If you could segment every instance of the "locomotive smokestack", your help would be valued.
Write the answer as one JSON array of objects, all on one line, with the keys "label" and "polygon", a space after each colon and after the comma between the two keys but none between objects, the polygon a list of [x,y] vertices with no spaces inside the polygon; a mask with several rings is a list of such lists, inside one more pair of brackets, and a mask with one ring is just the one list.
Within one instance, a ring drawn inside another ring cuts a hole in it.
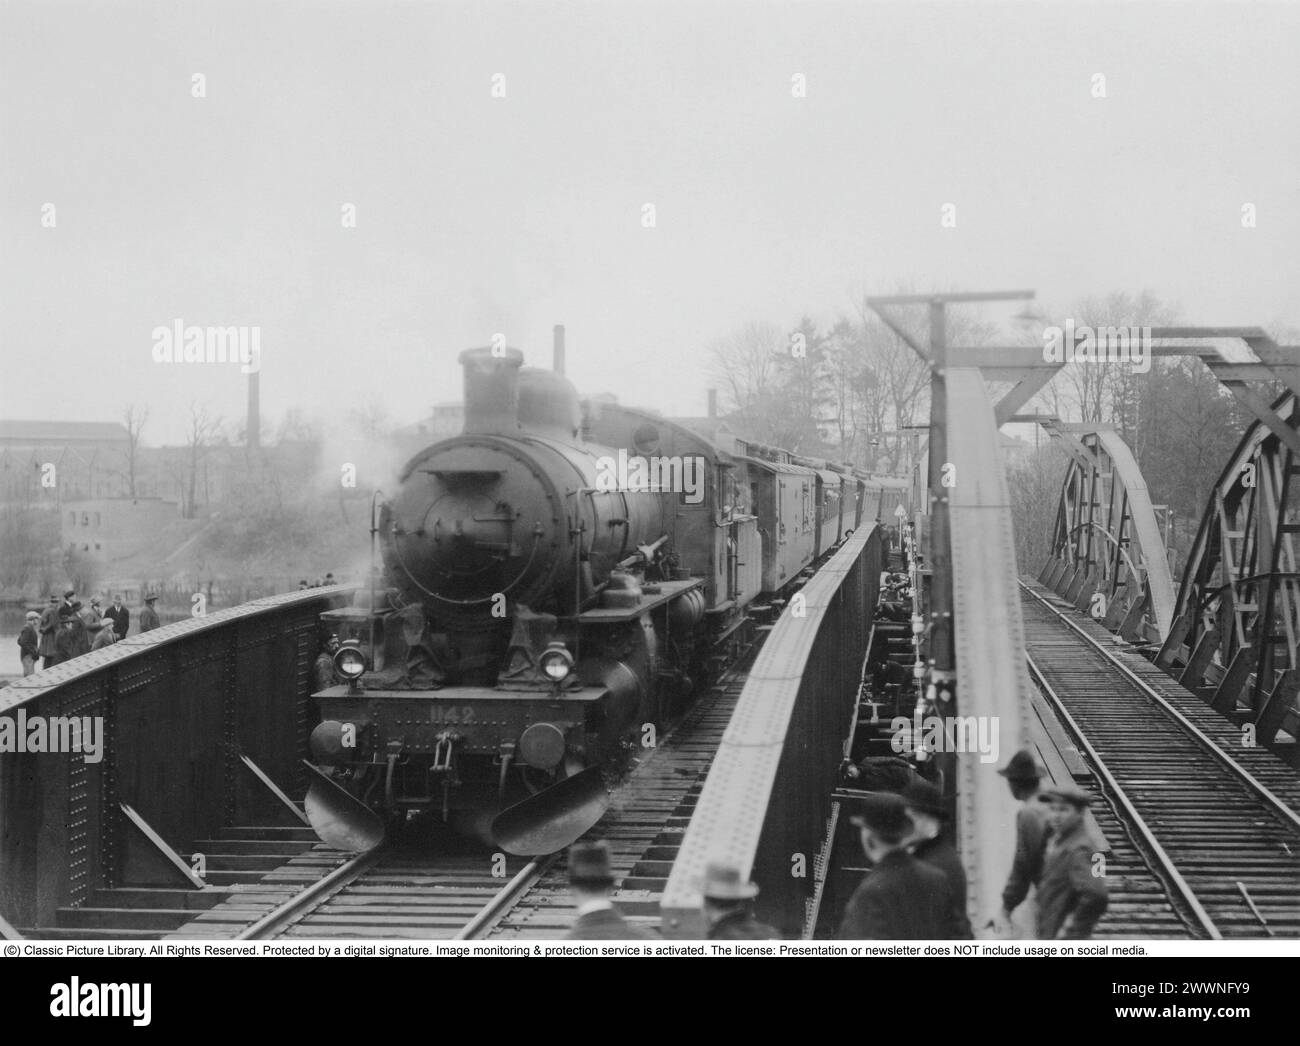
[{"label": "locomotive smokestack", "polygon": [[710,418],[717,418],[717,392],[716,388],[711,388],[707,390],[708,403],[707,416]]},{"label": "locomotive smokestack", "polygon": [[563,325],[555,325],[553,329],[553,369],[555,373],[563,376],[565,372],[566,359],[565,338],[565,329]]},{"label": "locomotive smokestack", "polygon": [[519,374],[524,356],[519,349],[507,348],[474,348],[463,351],[458,358],[464,369],[465,433],[512,434],[518,433]]}]

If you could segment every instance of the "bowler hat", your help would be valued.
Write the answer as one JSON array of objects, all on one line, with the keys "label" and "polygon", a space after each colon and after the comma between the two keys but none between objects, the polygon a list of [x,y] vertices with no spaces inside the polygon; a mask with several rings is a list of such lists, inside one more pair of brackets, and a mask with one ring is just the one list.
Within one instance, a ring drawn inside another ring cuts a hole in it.
[{"label": "bowler hat", "polygon": [[1007,766],[997,771],[1001,775],[1012,781],[1036,781],[1042,778],[1043,773],[1032,753],[1026,749],[1022,749],[1014,754],[1009,761]]},{"label": "bowler hat", "polygon": [[1088,793],[1071,782],[1058,785],[1054,785],[1041,791],[1041,796],[1049,800],[1062,800],[1078,808],[1085,808],[1089,806],[1092,797]]},{"label": "bowler hat", "polygon": [[147,593],[144,597],[144,601],[147,603],[155,601],[159,597],[154,593]]},{"label": "bowler hat", "polygon": [[939,788],[930,782],[918,777],[912,781],[901,791],[900,795],[906,808],[929,814],[933,816],[946,818],[950,816],[950,812]]},{"label": "bowler hat", "polygon": [[578,885],[609,886],[613,884],[613,877],[611,873],[608,847],[602,842],[586,844],[576,844],[570,848],[568,859],[568,873],[570,883]]},{"label": "bowler hat", "polygon": [[71,600],[75,594],[75,590],[69,589],[64,592],[63,595],[64,599]]},{"label": "bowler hat", "polygon": [[760,891],[755,883],[744,881],[737,866],[721,862],[711,862],[707,865],[703,890],[703,896],[708,899],[733,901],[753,899]]},{"label": "bowler hat", "polygon": [[849,819],[855,826],[867,828],[887,843],[898,843],[913,830],[914,825],[907,813],[901,796],[893,793],[871,793],[856,801]]}]

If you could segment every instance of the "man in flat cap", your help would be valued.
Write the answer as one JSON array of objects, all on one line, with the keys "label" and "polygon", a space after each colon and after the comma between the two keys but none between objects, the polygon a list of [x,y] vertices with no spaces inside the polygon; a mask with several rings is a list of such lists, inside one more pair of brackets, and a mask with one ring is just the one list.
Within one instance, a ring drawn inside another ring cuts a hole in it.
[{"label": "man in flat cap", "polygon": [[755,919],[752,903],[758,892],[757,885],[742,878],[738,867],[720,862],[712,862],[707,865],[703,892],[702,911],[708,928],[707,937],[712,940],[765,940],[778,939],[782,936],[776,929]]},{"label": "man in flat cap", "polygon": [[915,826],[914,831],[907,841],[913,855],[942,872],[946,877],[952,896],[951,922],[959,931],[956,939],[967,940],[974,938],[966,907],[967,887],[965,872],[950,835],[951,814],[939,788],[930,782],[918,777],[904,788],[900,793],[905,809]]},{"label": "man in flat cap", "polygon": [[93,637],[91,643],[91,652],[101,650],[117,641],[118,637],[114,629],[114,623],[110,618],[104,617],[101,621],[90,627]]},{"label": "man in flat cap", "polygon": [[608,847],[604,842],[580,843],[570,847],[568,858],[568,871],[570,887],[576,903],[578,919],[566,935],[567,940],[632,940],[653,938],[652,934],[629,923],[614,907],[610,897],[614,883],[611,871]]},{"label": "man in flat cap", "polygon": [[1084,813],[1090,802],[1089,794],[1071,783],[1046,788],[1043,794],[1050,805],[1049,820],[1052,832],[1047,841],[1038,898],[1038,935],[1040,939],[1087,939],[1108,905],[1108,892],[1103,874],[1097,874],[1098,866],[1094,861],[1095,843],[1084,822]]},{"label": "man in flat cap", "polygon": [[1016,846],[1012,868],[1002,895],[1001,929],[1004,933],[1016,929],[1028,937],[1035,927],[1034,900],[1030,900],[1025,918],[1013,921],[1013,913],[1029,896],[1031,888],[1036,889],[1041,878],[1044,849],[1049,831],[1048,818],[1049,804],[1041,793],[1041,781],[1043,774],[1032,753],[1026,749],[1014,753],[1006,767],[997,772],[1006,778],[1013,797],[1022,804],[1016,814]]},{"label": "man in flat cap", "polygon": [[26,612],[23,628],[18,636],[18,643],[24,677],[33,674],[39,655],[40,636],[39,635],[40,613],[34,610]]},{"label": "man in flat cap", "polygon": [[907,852],[906,841],[915,829],[898,794],[875,792],[858,801],[849,821],[859,828],[863,851],[874,866],[850,897],[838,933],[838,938],[850,940],[878,939],[891,940],[956,939],[960,934],[954,918],[951,890],[943,873]]}]

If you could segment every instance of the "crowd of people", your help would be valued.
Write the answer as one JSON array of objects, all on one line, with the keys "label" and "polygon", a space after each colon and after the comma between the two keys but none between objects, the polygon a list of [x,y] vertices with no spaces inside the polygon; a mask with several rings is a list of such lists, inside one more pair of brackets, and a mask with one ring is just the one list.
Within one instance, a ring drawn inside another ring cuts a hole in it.
[{"label": "crowd of people", "polygon": [[[916,775],[898,791],[864,792],[844,801],[870,868],[847,901],[836,936],[844,940],[971,940],[974,935],[967,909],[966,876],[952,837],[949,805],[936,785]],[[1016,844],[1012,868],[1002,896],[1002,912],[988,928],[1001,937],[1013,934],[1041,939],[1087,939],[1108,906],[1108,890],[1093,858],[1099,846],[1085,823],[1090,796],[1072,783],[1043,787],[1044,773],[1030,752],[1021,750],[1000,771],[1020,805],[1016,820]],[[577,844],[569,852],[569,879],[578,914],[569,939],[641,939],[654,934],[622,917],[611,900],[615,883],[605,843]],[[702,911],[708,939],[778,939],[781,933],[756,919],[752,905],[759,889],[731,865],[709,864],[703,886]]]},{"label": "crowd of people", "polygon": [[[132,612],[124,605],[120,594],[114,596],[110,605],[104,609],[98,596],[91,597],[87,605],[77,598],[76,590],[68,589],[62,597],[51,595],[43,611],[28,610],[18,641],[24,677],[33,674],[38,666],[44,670],[90,652],[103,649],[127,636]],[[145,593],[143,607],[138,614],[138,633],[160,628],[161,622],[154,605],[157,599],[155,593]]]}]

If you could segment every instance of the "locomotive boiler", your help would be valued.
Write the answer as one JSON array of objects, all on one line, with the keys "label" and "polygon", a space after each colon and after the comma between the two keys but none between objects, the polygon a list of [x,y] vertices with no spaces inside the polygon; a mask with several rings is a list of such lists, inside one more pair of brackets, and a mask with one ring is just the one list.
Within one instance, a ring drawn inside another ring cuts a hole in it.
[{"label": "locomotive boiler", "polygon": [[[445,818],[480,822],[504,806],[491,831],[497,844],[513,852],[550,852],[589,827],[604,808],[607,786],[636,747],[651,743],[673,704],[689,695],[695,678],[709,670],[711,652],[705,622],[709,554],[693,540],[713,529],[712,469],[707,457],[647,456],[653,482],[620,484],[608,467],[637,449],[584,439],[582,413],[574,387],[558,372],[522,367],[522,353],[509,349],[464,351],[465,419],[463,434],[429,446],[403,468],[397,493],[380,509],[377,530],[383,561],[382,585],[374,604],[324,614],[326,626],[344,641],[334,661],[345,682],[314,695],[322,719],[309,741],[318,773],[307,811],[323,837],[360,849],[383,834],[374,810],[400,822],[411,811],[434,808]],[[686,468],[704,475],[697,504],[686,504]],[[714,613],[715,624],[733,615]]]},{"label": "locomotive boiler", "polygon": [[463,433],[426,447],[404,466],[394,495],[382,504],[371,529],[383,563],[351,606],[322,615],[326,633],[341,640],[333,662],[338,681],[313,695],[321,719],[310,736],[313,780],[305,808],[321,838],[344,849],[371,849],[392,829],[427,811],[512,853],[531,855],[562,849],[593,825],[634,754],[651,746],[702,683],[717,677],[752,640],[754,624],[780,614],[787,598],[848,533],[892,505],[886,485],[855,469],[802,458],[725,434],[713,425],[684,423],[601,400],[581,401],[563,373],[561,341],[553,370],[527,368],[518,349],[470,349],[461,354],[466,408]]}]

